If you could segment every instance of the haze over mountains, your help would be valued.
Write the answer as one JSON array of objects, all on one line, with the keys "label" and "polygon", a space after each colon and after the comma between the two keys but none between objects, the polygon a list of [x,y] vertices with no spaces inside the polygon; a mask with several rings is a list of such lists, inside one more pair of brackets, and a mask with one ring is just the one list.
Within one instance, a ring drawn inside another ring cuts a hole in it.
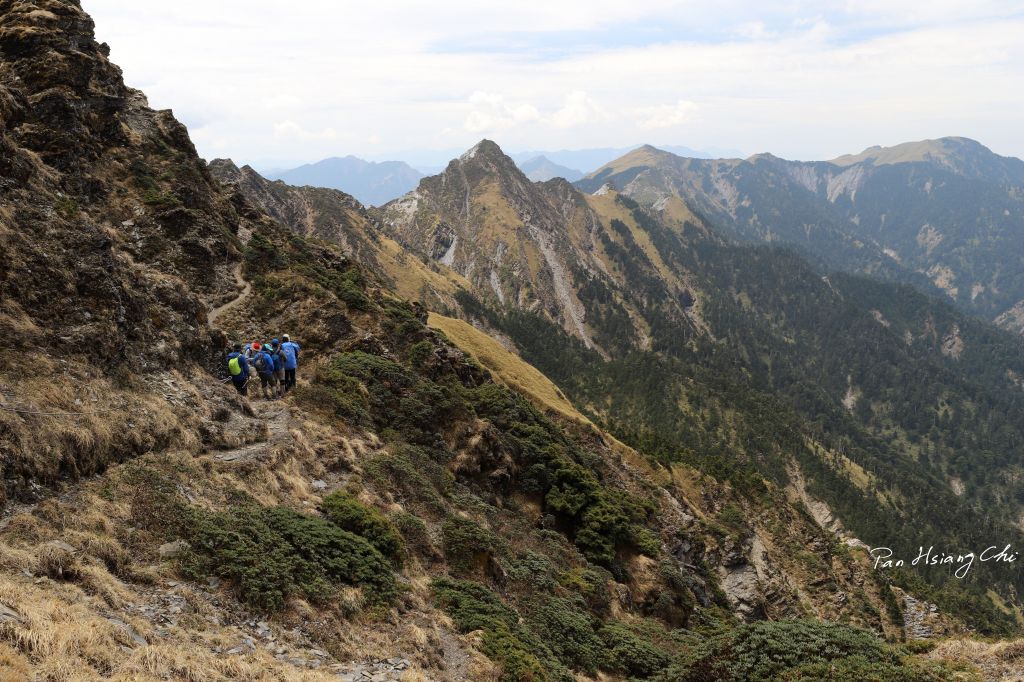
[{"label": "haze over mountains", "polygon": [[351,194],[366,205],[380,205],[414,188],[423,174],[402,161],[385,161],[379,162],[367,161],[350,155],[342,158],[334,157],[288,170],[267,173],[267,178],[281,180],[291,185],[320,187],[343,190]]},{"label": "haze over mountains", "polygon": [[[377,206],[398,197],[414,188],[418,180],[426,174],[434,174],[442,169],[449,158],[460,154],[460,149],[447,154],[443,152],[410,152],[408,157],[414,161],[368,161],[351,155],[341,158],[335,157],[289,169],[269,169],[262,172],[263,177],[298,186],[307,185],[341,190],[351,194],[365,205]],[[560,176],[574,182],[588,172],[630,151],[629,147],[518,153],[511,156],[533,180],[541,181]],[[702,158],[709,158],[717,153],[728,156],[739,156],[738,152],[697,151],[688,147],[668,145],[663,148],[677,154]]]},{"label": "haze over mountains", "polygon": [[[14,679],[227,680],[668,681],[998,679],[1018,674],[1022,642],[987,643],[970,635],[1019,636],[1024,578],[1015,565],[979,562],[962,578],[943,565],[877,571],[868,549],[882,544],[908,560],[927,544],[955,551],[1024,543],[1024,338],[974,315],[994,316],[1013,299],[1020,164],[963,139],[943,139],[816,163],[682,158],[650,147],[635,149],[574,184],[559,176],[536,183],[493,141],[483,139],[396,199],[370,208],[343,190],[273,181],[227,159],[202,162],[184,125],[127,86],[75,0],[0,1],[0,331],[8,348],[0,363],[0,677]],[[263,400],[227,369],[228,348],[286,333],[301,344],[298,386],[281,400]],[[967,300],[941,285],[976,288],[986,288]],[[952,272],[937,283],[934,265]]]},{"label": "haze over mountains", "polygon": [[592,193],[608,182],[645,206],[654,207],[669,197],[680,197],[731,236],[745,240],[793,244],[828,265],[852,271],[882,274],[921,284],[925,280],[959,306],[1019,331],[1024,323],[1024,251],[1020,240],[1024,229],[1024,161],[995,154],[977,142],[964,138],[944,138],[883,148],[876,147],[827,162],[791,162],[763,153],[744,160],[690,160],[647,146],[601,167],[578,184]]}]

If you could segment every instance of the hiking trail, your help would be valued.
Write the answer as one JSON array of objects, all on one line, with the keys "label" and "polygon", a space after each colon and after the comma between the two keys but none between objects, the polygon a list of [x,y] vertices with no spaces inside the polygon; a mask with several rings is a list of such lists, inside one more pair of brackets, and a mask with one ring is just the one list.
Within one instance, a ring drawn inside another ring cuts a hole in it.
[{"label": "hiking trail", "polygon": [[258,403],[257,416],[249,423],[262,423],[267,429],[266,438],[257,442],[251,443],[234,448],[217,452],[213,455],[218,460],[226,462],[241,462],[267,460],[272,454],[275,449],[293,441],[289,430],[290,418],[290,412],[287,404],[280,400],[274,401],[262,401]]},{"label": "hiking trail", "polygon": [[232,271],[236,284],[243,288],[237,297],[211,310],[208,316],[208,326],[213,327],[218,319],[225,313],[234,307],[250,295],[252,286],[250,282],[245,279],[242,274],[242,263],[238,263]]}]

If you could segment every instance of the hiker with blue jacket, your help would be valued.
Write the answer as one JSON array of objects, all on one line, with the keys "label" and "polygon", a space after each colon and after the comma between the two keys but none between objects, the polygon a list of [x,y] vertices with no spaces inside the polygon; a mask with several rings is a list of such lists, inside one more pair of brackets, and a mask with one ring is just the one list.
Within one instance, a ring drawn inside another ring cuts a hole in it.
[{"label": "hiker with blue jacket", "polygon": [[274,378],[272,388],[276,398],[283,397],[285,378],[285,368],[286,360],[279,340],[276,337],[267,347],[269,353],[273,361],[274,371]]},{"label": "hiker with blue jacket", "polygon": [[253,355],[251,363],[257,374],[260,380],[260,386],[262,394],[265,399],[269,400],[275,398],[273,386],[274,380],[274,362],[269,352],[258,341],[252,344]]},{"label": "hiker with blue jacket", "polygon": [[296,382],[296,374],[299,352],[301,348],[299,344],[291,341],[288,333],[282,336],[281,350],[285,360],[285,377],[284,392],[286,392],[295,386]]},{"label": "hiker with blue jacket", "polygon": [[227,356],[227,361],[230,377],[234,387],[239,394],[243,396],[247,396],[247,385],[250,373],[249,370],[249,363],[243,352],[242,344],[235,344],[234,351]]}]

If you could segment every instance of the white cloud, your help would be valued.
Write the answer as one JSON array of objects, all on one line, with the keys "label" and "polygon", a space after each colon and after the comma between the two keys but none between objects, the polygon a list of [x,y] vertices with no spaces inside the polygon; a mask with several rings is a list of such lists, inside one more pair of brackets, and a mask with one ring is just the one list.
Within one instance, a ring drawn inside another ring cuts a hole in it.
[{"label": "white cloud", "polygon": [[291,120],[286,120],[273,125],[273,131],[276,138],[288,139],[311,140],[332,140],[338,137],[337,131],[329,127],[319,131],[309,131],[300,124]]},{"label": "white cloud", "polygon": [[571,128],[596,121],[607,119],[608,115],[600,105],[584,91],[576,90],[565,96],[563,106],[552,114],[549,121],[555,128]]},{"label": "white cloud", "polygon": [[278,165],[352,153],[377,155],[416,148],[467,148],[487,134],[509,149],[574,148],[648,143],[727,147],[799,158],[822,158],[868,146],[952,134],[973,136],[1001,153],[1024,156],[1018,113],[1024,109],[1024,6],[1023,0],[981,0],[971,4],[950,0],[792,0],[785,3],[756,3],[751,0],[586,0],[481,3],[476,0],[381,0],[351,12],[350,4],[319,0],[289,6],[272,0],[177,0],[173,4],[139,0],[82,0],[130,85],[145,89],[154,108],[171,108],[190,125],[199,153]]},{"label": "white cloud", "polygon": [[739,37],[744,38],[758,40],[770,39],[778,35],[773,31],[769,30],[763,21],[752,21],[742,23],[736,28],[735,32]]},{"label": "white cloud", "polygon": [[677,127],[689,121],[697,107],[695,102],[680,99],[676,104],[658,106],[638,109],[637,113],[640,117],[637,124],[641,129],[650,130]]},{"label": "white cloud", "polygon": [[467,131],[474,133],[486,133],[506,130],[518,125],[539,119],[540,115],[537,109],[529,104],[522,104],[514,105],[506,102],[504,96],[497,93],[482,91],[476,91],[469,97],[469,102],[472,107],[465,120],[464,127]]}]

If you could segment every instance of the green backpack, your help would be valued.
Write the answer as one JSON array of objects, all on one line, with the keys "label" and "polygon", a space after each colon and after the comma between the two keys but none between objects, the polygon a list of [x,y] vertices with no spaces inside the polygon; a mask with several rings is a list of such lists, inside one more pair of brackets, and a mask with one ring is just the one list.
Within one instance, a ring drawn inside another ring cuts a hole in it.
[{"label": "green backpack", "polygon": [[229,371],[232,376],[238,376],[242,374],[242,368],[240,362],[240,356],[236,356],[228,360],[228,365]]}]

